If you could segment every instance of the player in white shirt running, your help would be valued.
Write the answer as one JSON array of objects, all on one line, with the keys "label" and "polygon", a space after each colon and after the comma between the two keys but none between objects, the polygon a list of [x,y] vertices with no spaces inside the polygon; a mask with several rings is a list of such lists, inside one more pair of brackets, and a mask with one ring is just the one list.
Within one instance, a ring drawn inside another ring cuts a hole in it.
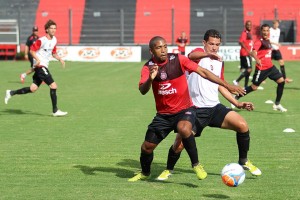
[{"label": "player in white shirt running", "polygon": [[283,58],[282,57],[282,53],[281,55],[280,48],[281,44],[279,43],[280,35],[279,20],[274,20],[273,23],[273,27],[270,28],[270,42],[272,46],[272,56],[271,58],[278,61],[280,66],[280,70],[284,78],[286,83],[289,83],[293,81],[293,80],[286,77],[285,67]]},{"label": "player in white shirt running", "polygon": [[58,109],[57,104],[57,94],[56,96],[57,85],[52,76],[48,68],[49,62],[52,56],[56,59],[61,63],[63,68],[65,67],[65,62],[58,56],[56,52],[56,48],[57,40],[55,36],[56,30],[56,24],[53,20],[48,20],[45,25],[46,35],[38,39],[30,48],[30,52],[34,59],[34,70],[35,72],[33,76],[33,82],[30,87],[26,87],[16,90],[6,90],[5,103],[6,105],[9,99],[14,95],[18,95],[36,92],[43,81],[50,87],[50,94],[52,105],[52,116],[62,116],[67,115],[67,112],[64,112]]},{"label": "player in white shirt running", "polygon": [[[250,144],[250,138],[248,125],[244,118],[236,112],[229,108],[228,108],[221,104],[218,95],[218,91],[230,102],[240,109],[253,110],[253,104],[249,102],[238,102],[230,93],[227,89],[199,76],[192,72],[188,77],[189,92],[193,102],[196,107],[196,116],[197,118],[195,127],[193,129],[195,136],[200,136],[203,129],[207,126],[233,130],[236,132],[236,138],[238,146],[239,156],[239,164],[254,175],[261,175],[261,171],[248,160],[247,155]],[[189,54],[189,58],[197,63],[202,67],[210,71],[220,78],[224,80],[224,65],[217,53],[221,44],[221,34],[212,28],[205,33],[203,43],[205,49],[197,48]],[[171,175],[175,165],[180,156],[180,154],[184,147],[181,141],[181,137],[177,134],[174,144],[170,147],[168,156],[167,167],[160,175],[157,179],[160,180],[166,180]]]}]

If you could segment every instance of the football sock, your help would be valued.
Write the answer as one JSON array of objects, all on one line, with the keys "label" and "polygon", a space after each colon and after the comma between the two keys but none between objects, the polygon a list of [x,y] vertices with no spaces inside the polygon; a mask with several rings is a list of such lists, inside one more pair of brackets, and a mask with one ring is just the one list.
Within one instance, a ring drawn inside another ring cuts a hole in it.
[{"label": "football sock", "polygon": [[245,74],[246,70],[243,70],[240,75],[236,80],[238,82],[244,78],[245,76]]},{"label": "football sock", "polygon": [[[253,88],[250,86],[246,86],[248,87],[245,87],[246,94],[244,94],[244,96],[253,91]],[[239,95],[238,95],[235,97],[237,100],[243,96]]]},{"label": "football sock", "polygon": [[246,88],[248,85],[250,73],[246,70],[245,73],[245,80],[244,87]]},{"label": "football sock", "polygon": [[186,138],[182,138],[182,142],[190,158],[192,164],[192,168],[193,167],[199,164],[198,155],[197,148],[194,136],[192,133],[190,136]]},{"label": "football sock", "polygon": [[243,133],[236,132],[236,139],[238,147],[239,155],[239,163],[241,164],[245,164],[243,163],[247,162],[247,154],[249,150],[250,142],[250,134],[249,129],[247,132]]},{"label": "football sock", "polygon": [[276,96],[275,105],[279,105],[282,97],[284,88],[285,82],[281,82],[283,83],[279,83],[277,86]]},{"label": "football sock", "polygon": [[283,65],[279,67],[281,68],[280,69],[284,79],[286,79],[285,66]]},{"label": "football sock", "polygon": [[16,90],[13,91],[13,89],[10,93],[12,96],[18,94],[19,95],[24,94],[31,93],[30,87],[26,87]]},{"label": "football sock", "polygon": [[57,100],[56,89],[50,89],[50,95],[52,103],[53,113],[54,113],[58,110],[57,105]]},{"label": "football sock", "polygon": [[173,149],[173,145],[172,145],[169,150],[167,164],[167,169],[169,170],[173,170],[175,165],[180,157],[181,153],[182,152],[176,153]]},{"label": "football sock", "polygon": [[150,173],[151,164],[153,160],[153,155],[154,157],[153,151],[151,154],[147,154],[143,152],[141,152],[140,157],[140,162],[143,174],[147,176],[151,174]]}]

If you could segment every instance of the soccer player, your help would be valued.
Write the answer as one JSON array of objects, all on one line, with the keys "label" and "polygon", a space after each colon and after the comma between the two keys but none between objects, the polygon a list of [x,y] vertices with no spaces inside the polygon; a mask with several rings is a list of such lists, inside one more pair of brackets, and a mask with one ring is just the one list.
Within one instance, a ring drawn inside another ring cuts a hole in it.
[{"label": "soccer player", "polygon": [[272,45],[272,58],[273,60],[277,60],[279,62],[280,68],[281,73],[282,73],[286,83],[289,83],[293,81],[293,80],[286,77],[285,67],[284,65],[284,61],[282,57],[282,55],[279,48],[281,46],[279,42],[280,35],[279,20],[274,20],[273,23],[273,27],[270,28],[270,41]]},{"label": "soccer player", "polygon": [[30,69],[24,73],[23,72],[20,76],[21,83],[24,83],[25,81],[26,76],[34,72],[33,65],[33,58],[31,54],[30,53],[30,48],[35,42],[39,37],[38,34],[38,27],[36,26],[35,25],[32,29],[32,33],[27,39],[25,47],[25,55],[24,55],[26,60],[29,60],[30,64]]},{"label": "soccer player", "polygon": [[189,46],[189,41],[187,37],[185,32],[183,31],[182,31],[180,36],[176,39],[176,43],[178,47],[178,49],[181,55],[185,55],[185,48],[188,44]]},{"label": "soccer player", "polygon": [[252,22],[249,20],[245,22],[245,28],[241,34],[239,39],[239,43],[241,47],[240,52],[240,69],[241,73],[239,77],[235,80],[232,82],[236,85],[238,85],[241,80],[245,77],[245,81],[244,86],[246,87],[248,86],[249,78],[249,77],[252,71],[252,58],[250,54],[250,51],[251,53],[253,47],[253,43],[251,31],[252,27]]},{"label": "soccer player", "polygon": [[[272,47],[269,38],[270,30],[270,26],[267,24],[263,24],[260,29],[261,31],[261,38],[255,41],[253,49],[251,56],[255,59],[256,63],[256,67],[255,71],[251,85],[246,87],[246,95],[253,91],[256,91],[261,83],[267,78],[269,78],[277,83],[276,97],[275,102],[273,106],[273,110],[277,110],[282,112],[286,112],[288,110],[280,104],[284,89],[285,81],[282,74],[273,64],[271,58]],[[241,96],[241,95],[235,96],[238,100]]]},{"label": "soccer player", "polygon": [[57,85],[52,76],[48,68],[49,62],[52,56],[56,59],[61,63],[63,68],[65,67],[65,62],[58,56],[56,52],[56,48],[57,40],[55,36],[56,30],[56,24],[53,20],[48,20],[45,25],[45,29],[46,35],[38,39],[30,48],[30,52],[34,59],[34,70],[35,72],[33,76],[33,82],[30,87],[26,87],[16,90],[6,90],[5,103],[6,105],[10,98],[15,95],[27,94],[28,93],[33,93],[38,90],[39,87],[43,81],[50,87],[50,94],[52,105],[53,116],[62,116],[67,115],[67,112],[64,112],[58,109],[57,104],[57,94],[56,96]]},{"label": "soccer player", "polygon": [[210,80],[227,88],[230,92],[243,94],[243,89],[234,85],[230,85],[216,76],[212,73],[205,69],[200,67],[186,57],[180,54],[168,53],[166,41],[165,39],[159,36],[154,36],[149,43],[149,47],[152,58],[148,60],[142,68],[141,73],[141,78],[139,82],[139,89],[142,95],[147,94],[152,86],[156,107],[157,113],[152,122],[150,123],[146,132],[145,139],[141,146],[140,162],[142,170],[133,177],[127,180],[131,182],[146,179],[150,176],[150,171],[151,165],[154,155],[153,153],[158,144],[173,130],[179,134],[182,138],[182,141],[189,156],[194,171],[199,179],[203,179],[206,178],[207,174],[200,163],[199,164],[197,149],[192,129],[195,120],[194,109],[188,90],[187,82],[185,74],[185,70],[193,71]]},{"label": "soccer player", "polygon": [[[196,106],[196,120],[195,125],[193,128],[193,132],[196,136],[200,136],[202,131],[206,126],[234,130],[236,133],[236,138],[238,146],[239,156],[239,164],[252,173],[256,175],[261,175],[261,171],[250,162],[247,158],[247,153],[249,149],[250,139],[249,129],[246,121],[242,116],[221,104],[218,95],[218,91],[229,101],[237,107],[241,109],[253,110],[253,104],[249,102],[238,102],[230,93],[227,89],[220,85],[218,85],[204,78],[193,72],[188,75],[188,80],[189,92],[191,96],[193,104]],[[202,67],[210,71],[219,77],[224,81],[224,64],[217,53],[221,43],[221,35],[217,30],[211,29],[205,32],[203,43],[204,49],[200,48],[196,48],[189,54],[189,58]],[[160,180],[166,180],[171,175],[175,165],[184,147],[182,143],[182,137],[177,133],[174,144],[170,147],[168,157],[166,170],[163,171],[157,179]]]}]

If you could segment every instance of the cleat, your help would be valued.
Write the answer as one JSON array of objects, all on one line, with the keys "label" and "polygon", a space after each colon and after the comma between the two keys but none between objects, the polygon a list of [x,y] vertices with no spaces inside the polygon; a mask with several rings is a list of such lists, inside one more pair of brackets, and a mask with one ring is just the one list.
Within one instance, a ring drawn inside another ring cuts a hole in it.
[{"label": "cleat", "polygon": [[60,110],[58,110],[54,113],[53,114],[54,117],[64,116],[68,114],[68,112],[64,112]]},{"label": "cleat", "polygon": [[5,101],[5,104],[8,104],[8,102],[11,97],[11,92],[10,94],[11,90],[6,90],[6,93],[4,101]]},{"label": "cleat", "polygon": [[170,177],[169,176],[173,175],[172,174],[170,170],[164,170],[157,178],[157,180],[162,180],[160,181],[166,180]]},{"label": "cleat", "polygon": [[233,80],[233,84],[236,86],[239,86],[239,83],[235,80]]},{"label": "cleat", "polygon": [[249,171],[252,175],[259,176],[262,174],[261,170],[259,169],[250,162],[250,160],[249,160],[243,165],[241,165],[244,169],[245,170]]},{"label": "cleat", "polygon": [[20,76],[20,80],[23,85],[25,81],[25,77],[22,73]]},{"label": "cleat", "polygon": [[282,106],[281,104],[275,105],[277,104],[273,104],[273,110],[275,110],[283,112],[287,112],[287,109]]},{"label": "cleat", "polygon": [[202,180],[206,178],[207,176],[207,172],[204,170],[203,165],[199,164],[198,165],[193,167],[193,169],[196,174],[198,178],[198,179]]},{"label": "cleat", "polygon": [[139,180],[145,180],[149,178],[151,176],[147,176],[145,175],[141,172],[140,172],[136,174],[135,175],[135,176],[129,179],[128,178],[128,182],[135,182]]}]

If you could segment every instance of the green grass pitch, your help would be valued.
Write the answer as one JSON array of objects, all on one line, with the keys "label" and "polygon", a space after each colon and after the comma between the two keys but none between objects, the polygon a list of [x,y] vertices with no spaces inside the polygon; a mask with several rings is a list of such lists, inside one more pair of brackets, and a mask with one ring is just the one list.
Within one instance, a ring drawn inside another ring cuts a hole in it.
[{"label": "green grass pitch", "polygon": [[[25,61],[0,61],[0,100],[0,153],[0,200],[49,199],[57,200],[92,199],[212,199],[299,199],[300,175],[299,171],[300,155],[300,103],[300,71],[299,62],[286,62],[286,70],[288,77],[294,78],[294,82],[285,85],[284,95],[281,104],[288,109],[288,113],[273,112],[271,104],[266,104],[265,100],[275,100],[276,85],[273,81],[267,80],[263,90],[259,90],[241,99],[254,102],[255,108],[254,112],[238,111],[248,122],[251,134],[251,144],[249,157],[263,172],[262,177],[253,177],[247,171],[244,183],[236,188],[227,187],[221,182],[220,172],[224,165],[231,162],[237,162],[237,148],[234,131],[207,128],[197,142],[199,157],[208,173],[208,178],[199,182],[191,168],[187,154],[183,152],[181,158],[176,166],[174,175],[165,183],[154,180],[165,167],[168,150],[176,135],[172,133],[157,147],[152,167],[152,178],[146,181],[132,183],[126,182],[139,167],[140,146],[144,139],[146,128],[155,114],[155,107],[152,92],[144,96],[139,93],[138,88],[141,67],[145,63],[99,63],[67,62],[65,70],[61,68],[58,62],[50,63],[50,70],[58,86],[58,105],[61,110],[70,112],[66,117],[56,118],[51,116],[51,104],[48,87],[44,84],[36,93],[12,97],[8,105],[4,104],[5,89],[18,89],[31,84],[31,76],[27,77],[24,85],[19,82],[19,74],[29,68],[29,63]],[[239,75],[238,62],[225,62],[225,79],[230,82]],[[282,133],[285,128],[294,128],[296,133]],[[223,104],[230,105],[222,99]]]}]

